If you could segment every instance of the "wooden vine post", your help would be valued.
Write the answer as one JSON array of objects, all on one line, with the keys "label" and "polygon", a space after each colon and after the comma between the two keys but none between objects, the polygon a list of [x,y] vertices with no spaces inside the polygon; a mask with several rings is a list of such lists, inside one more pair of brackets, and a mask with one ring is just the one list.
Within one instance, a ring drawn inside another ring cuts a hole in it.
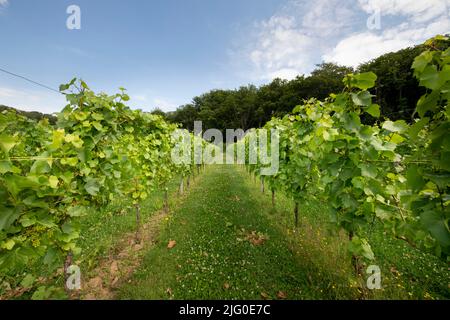
[{"label": "wooden vine post", "polygon": [[264,193],[265,193],[265,190],[264,179],[262,176],[260,182],[261,180],[261,192]]},{"label": "wooden vine post", "polygon": [[272,206],[275,207],[275,190],[273,187],[271,191],[272,195]]},{"label": "wooden vine post", "polygon": [[64,275],[64,287],[67,294],[69,295],[71,288],[68,287],[68,280],[70,275],[68,271],[69,267],[73,264],[73,255],[71,251],[70,250],[67,254],[64,264],[64,269],[63,267]]},{"label": "wooden vine post", "polygon": [[140,243],[141,239],[141,218],[140,205],[138,204],[135,205],[136,215],[136,230],[135,241],[136,243]]},{"label": "wooden vine post", "polygon": [[183,195],[184,191],[184,180],[182,176],[180,183],[179,190],[179,194],[182,195]]},{"label": "wooden vine post", "polygon": [[[361,265],[360,265],[358,256],[352,253],[351,261],[355,272],[356,276],[361,276]],[[353,231],[349,231],[348,233],[348,237],[350,242],[352,241],[354,236],[354,232]]]},{"label": "wooden vine post", "polygon": [[165,188],[164,193],[164,212],[167,214],[169,211],[168,193],[168,192],[167,188]]}]

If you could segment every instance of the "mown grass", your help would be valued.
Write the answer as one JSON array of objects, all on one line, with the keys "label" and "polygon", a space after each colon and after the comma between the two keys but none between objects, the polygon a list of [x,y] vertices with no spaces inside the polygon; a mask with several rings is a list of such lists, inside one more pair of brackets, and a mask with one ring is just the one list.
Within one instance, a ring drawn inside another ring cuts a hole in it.
[{"label": "mown grass", "polygon": [[[209,168],[181,207],[175,212],[161,234],[159,244],[151,249],[130,283],[120,289],[119,297],[125,299],[259,299],[264,295],[270,298],[276,298],[278,292],[283,292],[288,298],[316,297],[315,293],[309,289],[307,276],[297,265],[285,237],[269,220],[267,216],[260,213],[261,209],[245,182],[245,178],[231,166],[218,166]],[[268,239],[263,244],[255,245],[244,238],[252,232]],[[170,240],[175,240],[178,244],[172,249],[168,249],[167,245]]]},{"label": "mown grass", "polygon": [[[382,284],[382,290],[368,290],[366,284],[368,274],[356,278],[347,248],[348,240],[344,234],[336,230],[334,225],[330,223],[327,204],[312,199],[300,205],[300,224],[298,229],[294,232],[293,202],[283,194],[276,193],[276,207],[271,210],[272,222],[278,225],[290,239],[290,243],[299,256],[303,257],[300,261],[304,268],[309,269],[312,280],[311,285],[323,292],[328,292],[327,298],[378,299],[450,299],[450,269],[446,262],[431,254],[426,253],[412,247],[404,241],[393,238],[389,233],[384,231],[380,222],[376,221],[373,227],[365,231],[376,257],[375,261],[361,261],[364,272],[369,264],[377,265],[381,268]],[[258,198],[262,207],[271,206],[271,194],[267,191],[265,196]],[[247,183],[255,189],[259,189],[259,182],[255,182],[250,176]],[[246,174],[242,168],[241,173]]]},{"label": "mown grass", "polygon": [[[86,216],[81,218],[79,222],[81,226],[80,237],[77,243],[81,249],[81,253],[73,257],[75,264],[79,266],[81,270],[83,278],[88,278],[93,270],[101,260],[108,257],[114,249],[119,239],[126,234],[136,230],[136,219],[135,210],[129,199],[117,199],[107,206],[101,207],[92,207]],[[38,286],[45,285],[51,292],[49,298],[64,299],[66,296],[64,292],[64,276],[60,273],[56,274],[50,271],[40,260],[18,270],[14,270],[14,273],[3,276],[3,282],[0,291],[0,295],[6,293],[8,288],[14,288],[19,286],[24,277],[29,274],[36,275],[50,279],[40,284],[36,283],[35,286],[17,299],[30,299],[33,293]],[[141,220],[142,224],[163,207],[164,191],[161,189],[151,192],[148,198],[141,203]],[[169,199],[169,206],[173,205],[177,200],[175,197],[179,186],[180,178],[176,177],[167,184]],[[59,261],[59,265],[63,267],[63,261]]]},{"label": "mown grass", "polygon": [[[98,264],[99,259],[106,258],[110,255],[118,240],[126,234],[135,231],[137,227],[135,209],[131,202],[126,200],[118,200],[105,208],[101,208],[94,210],[80,221],[82,228],[78,243],[82,250],[82,254],[74,259],[78,261],[89,271]],[[152,192],[140,205],[141,223],[145,223],[154,213],[163,208],[164,200],[164,191],[161,189]],[[167,185],[169,197],[169,207],[174,203],[176,193],[179,185],[179,177],[170,181]]]},{"label": "mown grass", "polygon": [[[382,290],[368,290],[365,285],[365,275],[357,277],[350,262],[345,235],[332,228],[328,223],[327,204],[312,200],[300,205],[300,226],[293,229],[293,203],[282,194],[277,194],[275,209],[271,204],[270,192],[262,195],[257,184],[242,168],[234,166],[208,167],[206,173],[183,204],[175,211],[160,235],[158,244],[148,252],[140,268],[129,282],[120,288],[118,297],[124,299],[276,299],[284,295],[289,299],[416,299],[449,298],[448,285],[449,273],[445,263],[433,256],[417,251],[401,241],[391,239],[377,226],[371,234],[373,245],[377,260],[372,263],[380,266],[382,273]],[[264,243],[256,245],[245,239],[252,231],[268,239]],[[167,245],[170,240],[178,242],[174,248],[168,250]]]}]

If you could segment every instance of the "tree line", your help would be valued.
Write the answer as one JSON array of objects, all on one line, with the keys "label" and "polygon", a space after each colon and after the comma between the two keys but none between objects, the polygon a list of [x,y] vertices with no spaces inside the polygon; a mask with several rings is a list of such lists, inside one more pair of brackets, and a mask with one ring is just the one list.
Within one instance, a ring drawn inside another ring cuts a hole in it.
[{"label": "tree line", "polygon": [[14,108],[3,105],[0,105],[0,113],[4,112],[5,111],[13,111],[20,115],[32,120],[39,121],[47,118],[50,124],[55,124],[57,120],[57,119],[54,115],[44,114],[40,112],[34,111],[26,111],[18,110]]},{"label": "tree line", "polygon": [[[370,91],[376,103],[382,106],[380,111],[382,117],[388,117],[393,120],[404,120],[410,123],[414,115],[416,101],[425,93],[414,76],[411,67],[415,57],[422,53],[426,48],[421,45],[400,50],[396,52],[388,53],[361,65],[357,68],[342,66],[332,63],[324,63],[317,65],[316,69],[308,76],[300,75],[292,80],[275,79],[269,83],[258,87],[251,84],[232,90],[215,89],[193,98],[191,103],[179,107],[176,111],[165,113],[158,108],[152,112],[162,115],[169,121],[180,124],[188,130],[193,130],[194,120],[202,120],[204,129],[213,128],[224,130],[228,128],[241,128],[245,130],[252,128],[258,128],[263,126],[274,117],[281,117],[287,114],[297,105],[310,98],[325,99],[332,93],[340,92],[345,89],[342,80],[347,74],[361,72],[373,72],[379,76],[375,85]],[[367,116],[362,120],[367,123],[375,122],[374,118]]]}]

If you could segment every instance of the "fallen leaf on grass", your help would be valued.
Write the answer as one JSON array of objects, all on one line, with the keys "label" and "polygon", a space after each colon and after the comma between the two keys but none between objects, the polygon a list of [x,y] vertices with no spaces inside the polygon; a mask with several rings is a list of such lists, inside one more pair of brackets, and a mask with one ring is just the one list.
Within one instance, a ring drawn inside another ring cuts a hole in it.
[{"label": "fallen leaf on grass", "polygon": [[256,246],[256,245],[260,245],[264,243],[265,239],[261,238],[253,238],[249,240],[252,244]]},{"label": "fallen leaf on grass", "polygon": [[391,267],[390,269],[391,273],[395,274],[393,275],[398,275],[399,273],[399,272],[395,267]]},{"label": "fallen leaf on grass", "polygon": [[228,283],[224,283],[223,288],[225,289],[229,289],[230,288],[230,284]]},{"label": "fallen leaf on grass", "polygon": [[119,268],[118,267],[118,263],[117,261],[113,261],[110,267],[110,272],[113,276],[114,275],[118,272]]},{"label": "fallen leaf on grass", "polygon": [[167,246],[168,249],[171,249],[175,247],[176,245],[176,241],[174,240],[170,240]]},{"label": "fallen leaf on grass", "polygon": [[111,284],[111,286],[114,286],[118,283],[119,279],[118,277],[115,277]]},{"label": "fallen leaf on grass", "polygon": [[260,232],[253,231],[249,232],[244,229],[242,229],[237,233],[242,237],[238,237],[236,240],[240,242],[245,240],[248,241],[255,246],[262,245],[265,241],[269,239],[269,237]]},{"label": "fallen leaf on grass", "polygon": [[261,292],[261,297],[266,300],[270,298],[268,294],[264,292]]},{"label": "fallen leaf on grass", "polygon": [[94,288],[102,288],[103,284],[102,282],[103,282],[101,278],[100,277],[96,277],[94,278],[90,280],[89,279],[88,285],[89,287]]},{"label": "fallen leaf on grass", "polygon": [[247,240],[256,246],[258,245],[262,245],[267,239],[268,238],[264,235],[260,233],[256,233],[256,231],[252,231],[248,236],[247,234]]},{"label": "fallen leaf on grass", "polygon": [[285,293],[282,291],[278,291],[277,294],[277,298],[280,299],[286,299],[287,297],[286,293]]}]

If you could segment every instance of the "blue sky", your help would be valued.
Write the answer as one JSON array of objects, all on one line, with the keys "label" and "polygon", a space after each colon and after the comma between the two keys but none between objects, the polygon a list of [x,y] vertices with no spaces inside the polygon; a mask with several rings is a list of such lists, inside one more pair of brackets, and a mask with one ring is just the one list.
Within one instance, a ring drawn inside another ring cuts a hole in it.
[{"label": "blue sky", "polygon": [[[350,0],[346,1],[330,0],[144,0],[115,1],[111,0],[0,0],[0,67],[54,87],[75,77],[82,77],[95,91],[116,92],[119,86],[127,88],[132,98],[130,106],[147,110],[159,107],[166,111],[173,110],[178,106],[190,102],[193,97],[214,88],[233,88],[250,83],[260,84],[268,82],[275,77],[292,78],[296,75],[309,73],[316,64],[325,60],[355,66],[383,53],[420,43],[429,37],[450,30],[449,16],[450,0]],[[64,107],[64,99],[55,93],[0,73],[0,103],[26,110],[54,112]],[[78,5],[81,10],[81,30],[66,29],[67,7],[72,4]]]}]

